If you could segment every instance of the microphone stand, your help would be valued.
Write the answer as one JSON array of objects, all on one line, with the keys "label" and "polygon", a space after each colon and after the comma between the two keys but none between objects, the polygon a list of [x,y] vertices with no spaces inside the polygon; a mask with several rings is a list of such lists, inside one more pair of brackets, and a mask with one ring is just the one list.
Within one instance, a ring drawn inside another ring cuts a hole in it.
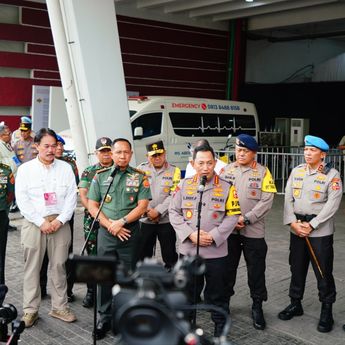
[{"label": "microphone stand", "polygon": [[[197,239],[196,254],[197,258],[199,256],[200,238],[201,215],[202,205],[202,201],[203,193],[205,188],[206,180],[206,176],[202,176],[200,179],[200,184],[198,192],[200,193],[200,197],[197,210]],[[197,306],[197,277],[195,274],[194,285],[194,301],[195,309],[193,312],[192,324],[194,328],[196,328],[196,324]]]},{"label": "microphone stand", "polygon": [[[112,185],[114,180],[114,178],[117,173],[119,169],[116,165],[114,169],[114,170],[108,178],[109,182],[109,184],[104,196],[99,207],[96,215],[94,218],[89,230],[88,234],[86,238],[80,255],[83,256],[88,242],[91,234],[94,230],[94,229],[96,222],[99,222],[98,218],[104,204],[105,200]],[[93,303],[94,307],[93,324],[93,344],[95,345],[97,340],[96,338],[97,318],[97,299],[96,301],[97,293],[97,284],[94,284],[93,289]]]}]

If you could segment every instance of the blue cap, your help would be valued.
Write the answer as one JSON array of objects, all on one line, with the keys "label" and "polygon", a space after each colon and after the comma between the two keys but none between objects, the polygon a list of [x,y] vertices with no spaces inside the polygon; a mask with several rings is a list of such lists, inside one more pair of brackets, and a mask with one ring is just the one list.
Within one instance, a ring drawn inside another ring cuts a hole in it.
[{"label": "blue cap", "polygon": [[57,134],[56,136],[57,138],[57,142],[61,142],[64,146],[65,145],[65,141],[61,136]]},{"label": "blue cap", "polygon": [[236,145],[240,147],[244,147],[252,151],[257,152],[258,150],[258,144],[254,137],[251,136],[246,134],[241,134],[237,136],[236,141]]},{"label": "blue cap", "polygon": [[26,116],[22,116],[21,119],[21,123],[30,124],[32,124],[32,120],[28,117]]},{"label": "blue cap", "polygon": [[312,146],[317,148],[325,152],[329,150],[329,145],[321,138],[315,136],[307,135],[304,137],[305,146]]}]

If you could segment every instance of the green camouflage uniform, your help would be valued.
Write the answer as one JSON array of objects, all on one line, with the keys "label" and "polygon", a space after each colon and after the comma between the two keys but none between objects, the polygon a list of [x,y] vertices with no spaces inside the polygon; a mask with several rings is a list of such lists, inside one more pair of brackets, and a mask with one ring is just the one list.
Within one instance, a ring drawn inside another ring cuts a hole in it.
[{"label": "green camouflage uniform", "polygon": [[[81,188],[85,188],[89,190],[91,182],[96,174],[98,172],[103,170],[103,169],[107,170],[109,168],[105,168],[99,163],[88,167],[82,173],[78,187]],[[97,232],[95,228],[94,231],[90,234],[88,242],[86,248],[88,255],[97,255]],[[90,214],[86,208],[84,210],[84,219],[83,223],[84,229],[84,234],[85,240],[89,233],[90,227],[92,223],[94,218]]]}]

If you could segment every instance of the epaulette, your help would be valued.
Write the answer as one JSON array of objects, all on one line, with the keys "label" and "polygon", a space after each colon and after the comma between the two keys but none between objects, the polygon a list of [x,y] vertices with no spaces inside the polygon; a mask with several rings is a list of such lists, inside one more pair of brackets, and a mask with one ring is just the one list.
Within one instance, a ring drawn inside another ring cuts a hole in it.
[{"label": "epaulette", "polygon": [[142,170],[136,168],[132,168],[134,171],[139,173],[143,175],[146,175],[146,173]]},{"label": "epaulette", "polygon": [[0,163],[0,168],[11,170],[11,167],[8,165],[1,162]]},{"label": "epaulette", "polygon": [[111,169],[112,167],[113,166],[109,167],[101,168],[101,169],[96,171],[96,174],[102,173],[107,171]]}]

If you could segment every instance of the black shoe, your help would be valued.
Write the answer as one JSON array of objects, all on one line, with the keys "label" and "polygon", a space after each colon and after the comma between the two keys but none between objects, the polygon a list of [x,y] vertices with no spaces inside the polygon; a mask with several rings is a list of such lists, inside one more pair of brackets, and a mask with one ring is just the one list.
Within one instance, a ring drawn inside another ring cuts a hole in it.
[{"label": "black shoe", "polygon": [[94,307],[93,306],[93,291],[90,291],[88,290],[82,302],[83,307],[88,308]]},{"label": "black shoe", "polygon": [[278,314],[278,318],[285,321],[288,320],[292,319],[295,316],[300,316],[304,313],[300,300],[294,300],[296,301],[292,301],[290,305],[288,306],[282,311]]},{"label": "black shoe", "polygon": [[9,232],[12,231],[16,231],[17,229],[18,228],[9,224],[8,226],[8,230]]},{"label": "black shoe", "polygon": [[[110,322],[108,321],[103,321],[99,320],[97,324],[95,333],[97,341],[98,340],[100,340],[104,338],[109,330],[110,330]],[[93,334],[94,336],[94,333]]]},{"label": "black shoe", "polygon": [[75,297],[72,291],[68,291],[67,294],[69,304],[70,303],[74,302],[75,301]]},{"label": "black shoe", "polygon": [[345,332],[345,323],[342,327]]},{"label": "black shoe", "polygon": [[332,304],[330,303],[322,303],[322,305],[319,323],[317,327],[317,329],[319,332],[326,333],[330,332],[332,330],[334,322],[332,314]]},{"label": "black shoe", "polygon": [[264,330],[266,326],[266,324],[263,313],[262,306],[262,302],[260,301],[254,301],[252,308],[252,313],[253,325],[255,329],[260,330]]},{"label": "black shoe", "polygon": [[15,206],[10,208],[9,212],[12,213],[18,212],[19,210],[18,206],[16,204]]}]

